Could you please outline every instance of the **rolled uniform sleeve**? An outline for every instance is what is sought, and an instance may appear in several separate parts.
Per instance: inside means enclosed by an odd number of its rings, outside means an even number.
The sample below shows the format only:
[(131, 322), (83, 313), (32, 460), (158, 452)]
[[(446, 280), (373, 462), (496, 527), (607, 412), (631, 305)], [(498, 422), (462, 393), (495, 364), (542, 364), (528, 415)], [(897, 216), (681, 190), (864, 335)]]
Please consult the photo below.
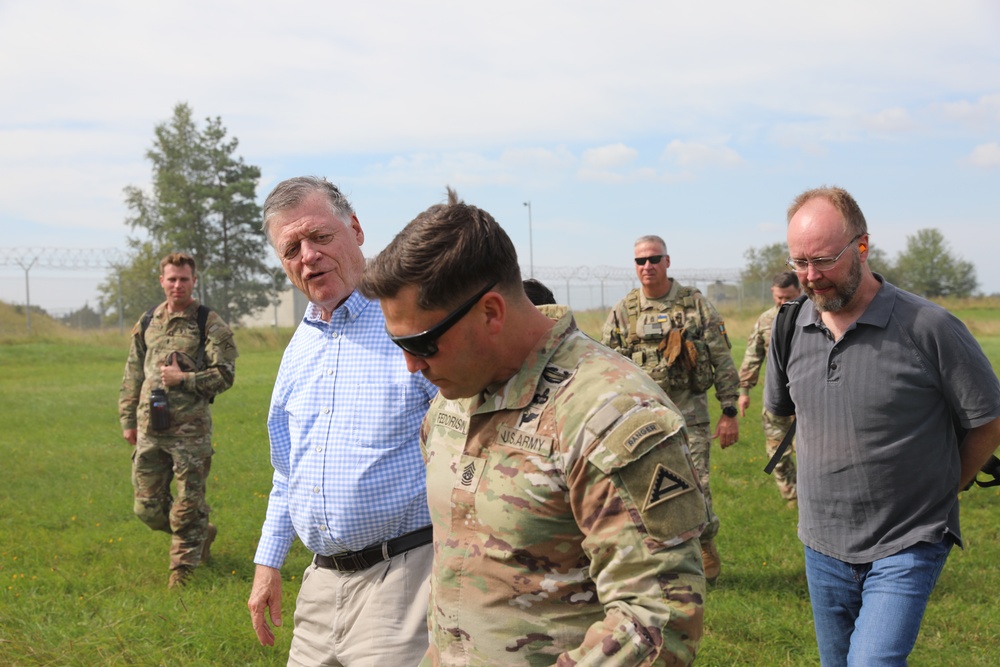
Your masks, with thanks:
[(756, 322), (748, 337), (744, 357), (739, 372), (739, 386), (741, 395), (746, 395), (758, 384), (760, 370), (766, 360), (767, 349), (769, 338), (770, 326), (763, 326), (766, 316), (762, 315)]
[(704, 326), (703, 339), (709, 351), (714, 375), (714, 385), (717, 399), (723, 406), (734, 405), (738, 397), (739, 377), (731, 352), (731, 346), (723, 319), (712, 305), (699, 294), (697, 302)]
[(145, 377), (144, 366), (145, 357), (144, 350), (140, 343), (141, 325), (138, 321), (131, 332), (131, 343), (119, 395), (119, 417), (122, 430), (137, 429), (137, 410)]

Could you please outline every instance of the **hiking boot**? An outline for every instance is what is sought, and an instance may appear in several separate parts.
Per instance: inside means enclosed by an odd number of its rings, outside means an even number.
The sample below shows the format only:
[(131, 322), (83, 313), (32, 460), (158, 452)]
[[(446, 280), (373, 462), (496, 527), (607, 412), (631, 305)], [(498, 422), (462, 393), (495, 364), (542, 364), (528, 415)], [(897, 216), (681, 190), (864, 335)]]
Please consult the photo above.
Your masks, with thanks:
[(705, 578), (708, 583), (714, 583), (721, 572), (721, 559), (713, 538), (713, 540), (702, 542), (701, 546)]
[(210, 560), (211, 552), (210, 552), (212, 544), (217, 535), (217, 527), (209, 522), (206, 535), (203, 545), (200, 562), (205, 563)]
[(172, 589), (186, 586), (187, 583), (191, 577), (193, 570), (193, 568), (186, 566), (181, 566), (176, 569), (171, 570), (168, 583), (168, 588)]

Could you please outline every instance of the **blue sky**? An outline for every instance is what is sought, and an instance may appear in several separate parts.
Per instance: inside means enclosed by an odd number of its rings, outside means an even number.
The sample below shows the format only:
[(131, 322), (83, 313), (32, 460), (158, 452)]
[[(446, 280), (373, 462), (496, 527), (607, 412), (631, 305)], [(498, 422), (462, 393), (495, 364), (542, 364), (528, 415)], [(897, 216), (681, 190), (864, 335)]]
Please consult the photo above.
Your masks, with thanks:
[[(144, 159), (156, 124), (168, 120), (176, 103), (187, 102), (198, 119), (217, 116), (240, 143), (238, 154), (262, 169), (259, 200), (282, 178), (308, 173), (324, 175), (349, 192), (366, 232), (365, 254), (374, 255), (418, 212), (444, 198), (445, 185), (494, 214), (516, 242), (524, 267), (530, 261), (526, 202), (532, 201), (532, 250), (535, 267), (628, 266), (634, 237), (655, 232), (667, 239), (675, 270), (742, 267), (744, 251), (784, 240), (784, 208), (799, 191), (822, 184), (838, 184), (853, 192), (867, 216), (873, 243), (894, 256), (920, 227), (940, 228), (955, 254), (975, 264), (983, 292), (1000, 291), (1000, 4), (992, 0), (922, 1), (762, 2), (508, 1), (501, 3), (176, 0), (145, 2), (0, 0), (0, 247), (124, 248), (128, 231), (122, 188), (150, 184), (150, 164)], [(101, 274), (32, 269), (32, 302), (57, 311), (93, 302)], [(0, 267), (0, 299), (24, 303), (24, 273), (18, 267)]]

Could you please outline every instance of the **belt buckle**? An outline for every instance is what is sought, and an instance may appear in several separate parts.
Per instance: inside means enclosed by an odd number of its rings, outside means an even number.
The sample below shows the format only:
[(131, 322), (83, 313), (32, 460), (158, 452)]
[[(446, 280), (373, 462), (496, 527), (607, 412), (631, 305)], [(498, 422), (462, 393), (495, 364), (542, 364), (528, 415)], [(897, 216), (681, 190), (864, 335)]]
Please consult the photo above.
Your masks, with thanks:
[(333, 559), (338, 572), (347, 573), (356, 572), (368, 568), (369, 566), (361, 554), (361, 552), (351, 552)]

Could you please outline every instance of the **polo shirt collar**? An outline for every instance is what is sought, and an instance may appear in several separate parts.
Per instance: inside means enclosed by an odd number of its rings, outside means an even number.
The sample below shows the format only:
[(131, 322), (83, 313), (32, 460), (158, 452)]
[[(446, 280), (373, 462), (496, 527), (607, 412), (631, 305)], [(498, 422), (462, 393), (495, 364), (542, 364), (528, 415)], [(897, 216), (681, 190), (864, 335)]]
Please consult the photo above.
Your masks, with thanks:
[[(869, 325), (884, 329), (887, 325), (893, 309), (898, 289), (892, 284), (887, 282), (881, 274), (872, 273), (881, 284), (880, 288), (865, 310), (858, 319), (848, 330), (855, 328), (861, 324)], [(823, 329), (827, 328), (822, 323), (821, 314), (816, 310), (812, 300), (807, 298), (803, 305), (806, 310), (806, 317), (798, 320), (797, 325), (804, 327), (812, 325)]]

